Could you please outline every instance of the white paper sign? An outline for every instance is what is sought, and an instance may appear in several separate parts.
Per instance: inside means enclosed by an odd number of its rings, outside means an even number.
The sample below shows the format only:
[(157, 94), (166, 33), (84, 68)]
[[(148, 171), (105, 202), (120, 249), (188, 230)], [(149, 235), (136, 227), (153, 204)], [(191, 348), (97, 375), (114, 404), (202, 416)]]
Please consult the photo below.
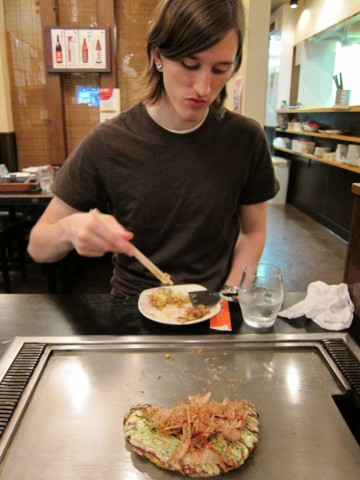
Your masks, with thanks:
[(104, 88), (100, 90), (99, 94), (100, 102), (100, 106), (99, 110), (100, 116), (100, 122), (103, 122), (112, 118), (119, 114), (121, 110), (121, 104), (120, 89), (116, 88)]

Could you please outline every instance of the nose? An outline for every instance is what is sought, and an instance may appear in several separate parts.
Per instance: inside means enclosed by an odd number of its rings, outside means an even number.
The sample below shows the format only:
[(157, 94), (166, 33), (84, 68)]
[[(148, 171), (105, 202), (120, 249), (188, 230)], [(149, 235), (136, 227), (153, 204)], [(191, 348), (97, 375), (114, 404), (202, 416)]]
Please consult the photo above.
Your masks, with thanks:
[(205, 71), (199, 71), (196, 76), (194, 80), (194, 89), (197, 95), (201, 97), (205, 97), (206, 96), (211, 92), (212, 82), (212, 78), (213, 74), (211, 72)]

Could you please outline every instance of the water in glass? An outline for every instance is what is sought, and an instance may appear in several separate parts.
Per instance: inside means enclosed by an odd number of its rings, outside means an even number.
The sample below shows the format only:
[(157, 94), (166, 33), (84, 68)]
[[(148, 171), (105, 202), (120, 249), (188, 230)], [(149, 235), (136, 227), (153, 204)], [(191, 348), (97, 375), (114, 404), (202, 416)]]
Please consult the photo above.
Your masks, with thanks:
[(245, 323), (252, 327), (259, 328), (267, 328), (273, 326), (277, 315), (281, 308), (284, 295), (281, 275), (281, 271), (278, 267), (268, 264), (255, 264), (246, 266), (242, 275), (239, 291), (239, 302)]
[(54, 175), (54, 170), (51, 168), (45, 167), (47, 168), (41, 168), (38, 172), (39, 180), (42, 191), (47, 193), (50, 192), (50, 188)]

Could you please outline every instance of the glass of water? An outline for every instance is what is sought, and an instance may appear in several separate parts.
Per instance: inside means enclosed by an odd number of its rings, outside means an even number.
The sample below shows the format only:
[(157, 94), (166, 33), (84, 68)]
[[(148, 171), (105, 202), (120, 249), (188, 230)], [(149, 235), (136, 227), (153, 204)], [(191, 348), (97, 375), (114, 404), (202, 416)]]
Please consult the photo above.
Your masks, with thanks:
[(263, 263), (249, 264), (244, 269), (240, 284), (238, 298), (243, 318), (246, 324), (255, 328), (268, 328), (273, 326), (277, 315), (281, 308), (284, 296), (281, 269), (275, 265)]
[(44, 193), (49, 193), (51, 192), (50, 188), (52, 181), (54, 177), (54, 170), (50, 167), (44, 167), (38, 170), (38, 176), (40, 184), (40, 187)]

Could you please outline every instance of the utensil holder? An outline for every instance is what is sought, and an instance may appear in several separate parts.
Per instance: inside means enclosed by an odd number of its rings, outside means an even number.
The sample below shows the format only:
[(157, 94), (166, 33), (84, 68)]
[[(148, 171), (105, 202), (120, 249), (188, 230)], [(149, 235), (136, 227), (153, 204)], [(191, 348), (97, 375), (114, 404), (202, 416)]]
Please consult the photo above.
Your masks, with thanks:
[(335, 104), (338, 105), (349, 105), (351, 91), (350, 90), (338, 89), (336, 91), (336, 97)]

